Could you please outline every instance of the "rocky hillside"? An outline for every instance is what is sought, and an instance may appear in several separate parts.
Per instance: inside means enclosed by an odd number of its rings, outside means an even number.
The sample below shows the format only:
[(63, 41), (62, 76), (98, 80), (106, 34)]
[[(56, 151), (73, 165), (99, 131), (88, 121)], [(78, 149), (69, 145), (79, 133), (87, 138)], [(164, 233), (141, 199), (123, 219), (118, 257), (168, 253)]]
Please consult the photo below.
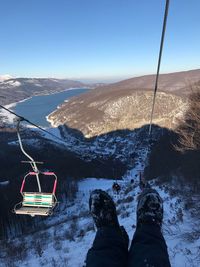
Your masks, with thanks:
[[(89, 137), (112, 131), (123, 129), (133, 129), (149, 123), (152, 104), (152, 91), (136, 90), (127, 90), (115, 92), (114, 94), (106, 91), (99, 91), (95, 90), (95, 92), (91, 92), (91, 94), (83, 95), (63, 104), (60, 108), (49, 116), (50, 121), (52, 121), (54, 126), (65, 124), (69, 127), (80, 130), (86, 137)], [(164, 127), (173, 128), (177, 125), (179, 119), (187, 107), (187, 101), (178, 96), (161, 92), (157, 94), (154, 117), (154, 123)]]
[[(90, 137), (115, 130), (124, 129), (133, 129), (149, 123), (151, 111), (153, 95), (152, 91), (153, 91), (155, 80), (155, 75), (147, 75), (126, 80), (116, 83), (97, 88), (91, 92), (72, 99), (63, 105), (49, 116), (49, 119), (53, 126), (63, 125), (80, 130), (85, 136)], [(157, 95), (153, 122), (163, 127), (174, 129), (178, 124), (180, 120), (187, 108), (187, 102), (188, 95), (192, 92), (192, 88), (197, 87), (200, 82), (200, 70), (191, 70), (193, 71), (180, 72), (160, 75), (159, 80), (159, 89)]]
[[(88, 93), (74, 98), (60, 106), (60, 108), (51, 114), (48, 119), (52, 124), (54, 126), (63, 125), (80, 130), (85, 136), (89, 137), (115, 130), (124, 129), (133, 129), (149, 123), (151, 111), (153, 95), (153, 90), (155, 79), (155, 75), (147, 75), (126, 80), (116, 83), (99, 87)], [(187, 108), (187, 100), (189, 95), (194, 87), (197, 87), (200, 82), (200, 70), (192, 70), (192, 71), (164, 74), (160, 75), (159, 82), (159, 89), (157, 95), (153, 122), (161, 126), (174, 129), (178, 125), (179, 121)]]

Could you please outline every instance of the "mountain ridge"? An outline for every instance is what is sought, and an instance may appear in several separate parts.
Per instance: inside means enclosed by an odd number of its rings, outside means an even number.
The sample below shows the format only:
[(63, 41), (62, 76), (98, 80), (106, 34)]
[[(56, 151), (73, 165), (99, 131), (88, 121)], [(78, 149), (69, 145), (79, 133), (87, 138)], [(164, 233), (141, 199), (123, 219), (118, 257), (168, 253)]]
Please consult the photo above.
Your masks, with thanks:
[[(126, 128), (131, 129), (137, 128), (149, 123), (153, 97), (153, 90), (155, 79), (155, 75), (147, 75), (126, 80), (97, 88), (80, 96), (77, 96), (64, 103), (55, 111), (49, 115), (48, 119), (52, 124), (53, 126), (66, 125), (71, 128), (75, 128), (83, 132), (86, 137), (90, 137), (115, 130), (124, 129)], [(159, 77), (159, 82), (154, 114), (153, 121), (162, 127), (175, 128), (184, 114), (188, 106), (188, 97), (192, 91), (192, 89), (200, 84), (200, 69), (195, 70), (165, 74), (161, 74)]]
[[(185, 71), (168, 73), (160, 74), (159, 77), (158, 85), (159, 91), (163, 91), (172, 92), (177, 94), (181, 94), (182, 96), (188, 93), (188, 90), (181, 92), (183, 88), (184, 89), (188, 88), (188, 86), (192, 86), (200, 81), (200, 69), (195, 69), (193, 70)], [(103, 87), (100, 89), (105, 89), (109, 90), (114, 87), (115, 87), (115, 90), (120, 89), (118, 88), (125, 89), (135, 89), (142, 88), (147, 90), (151, 90), (154, 88), (156, 75), (155, 74), (151, 74), (149, 75), (144, 75), (135, 77), (120, 81), (120, 82), (110, 84)]]
[(95, 85), (87, 85), (81, 82), (72, 80), (65, 79), (43, 78), (10, 78), (12, 79), (8, 79), (1, 81), (0, 82), (0, 92), (1, 102), (3, 105), (10, 104), (14, 102), (18, 102), (32, 96), (36, 95), (49, 94), (66, 90), (66, 89), (75, 88), (91, 87)]

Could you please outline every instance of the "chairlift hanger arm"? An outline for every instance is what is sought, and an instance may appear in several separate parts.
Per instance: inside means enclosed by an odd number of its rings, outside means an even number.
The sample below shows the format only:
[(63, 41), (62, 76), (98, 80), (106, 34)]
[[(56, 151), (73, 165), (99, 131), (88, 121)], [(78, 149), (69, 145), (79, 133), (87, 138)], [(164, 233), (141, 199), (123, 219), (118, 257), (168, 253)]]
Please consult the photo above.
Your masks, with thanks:
[[(20, 131), (20, 122), (23, 120), (19, 119), (17, 122), (17, 133), (18, 139), (20, 146), (20, 148), (24, 155), (29, 158), (31, 163), (34, 162), (34, 159), (25, 151), (21, 140)], [(37, 171), (37, 167), (36, 166), (35, 171)]]
[(18, 139), (20, 146), (20, 148), (23, 154), (30, 160), (30, 164), (33, 170), (36, 174), (36, 176), (38, 187), (39, 192), (41, 192), (41, 187), (39, 177), (39, 171), (37, 167), (36, 163), (32, 157), (25, 151), (23, 146), (20, 134), (20, 123), (23, 119), (22, 117), (18, 119), (17, 124), (17, 133)]

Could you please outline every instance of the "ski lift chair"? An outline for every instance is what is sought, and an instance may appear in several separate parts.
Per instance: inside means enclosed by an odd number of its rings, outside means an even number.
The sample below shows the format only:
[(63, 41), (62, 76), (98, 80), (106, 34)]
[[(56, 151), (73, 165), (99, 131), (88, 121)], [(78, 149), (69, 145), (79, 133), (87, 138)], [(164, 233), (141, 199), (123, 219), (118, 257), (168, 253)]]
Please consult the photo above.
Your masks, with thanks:
[(23, 190), (25, 185), (26, 179), (29, 176), (36, 176), (39, 174), (36, 172), (28, 172), (30, 173), (26, 174), (23, 180), (21, 187), (20, 192), (23, 198), (23, 201), (15, 205), (14, 209), (14, 213), (16, 214), (27, 215), (34, 217), (35, 215), (46, 216), (52, 215), (54, 207), (55, 207), (58, 202), (56, 197), (55, 194), (57, 183), (57, 177), (54, 172), (42, 172), (41, 174), (45, 175), (46, 176), (53, 176), (55, 179), (52, 193), (36, 192), (24, 192)]
[[(55, 207), (58, 202), (55, 194), (57, 183), (57, 177), (54, 172), (40, 172), (37, 167), (37, 163), (41, 164), (44, 162), (40, 162), (34, 161), (34, 160), (24, 149), (21, 138), (20, 133), (20, 123), (23, 119), (24, 118), (20, 118), (17, 123), (17, 134), (20, 147), (20, 148), (22, 152), (30, 161), (22, 161), (22, 163), (28, 163), (32, 166), (33, 171), (26, 174), (23, 180), (21, 187), (20, 192), (23, 198), (22, 202), (19, 203), (14, 206), (13, 212), (16, 214), (30, 215), (33, 217), (36, 215), (45, 216), (52, 215), (54, 207)], [(52, 193), (47, 193), (42, 192), (41, 187), (39, 174), (43, 174), (45, 176), (53, 176), (54, 178), (54, 182), (53, 189)], [(38, 188), (38, 192), (25, 192), (23, 191), (26, 180), (26, 178), (34, 175), (37, 181)]]

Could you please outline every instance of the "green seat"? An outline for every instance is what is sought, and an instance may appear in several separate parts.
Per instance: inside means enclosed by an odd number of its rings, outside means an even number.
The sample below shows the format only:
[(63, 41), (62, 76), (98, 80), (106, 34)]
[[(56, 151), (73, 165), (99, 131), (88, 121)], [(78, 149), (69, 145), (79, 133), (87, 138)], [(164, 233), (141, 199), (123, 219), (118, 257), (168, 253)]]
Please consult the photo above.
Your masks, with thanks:
[(24, 192), (22, 205), (25, 206), (43, 207), (53, 207), (54, 203), (54, 199), (53, 194), (49, 193), (30, 193)]
[[(34, 216), (37, 215), (43, 216), (47, 216), (52, 214), (52, 211), (56, 204), (54, 195), (50, 193), (28, 192), (23, 192), (23, 201), (15, 206), (14, 211), (17, 214), (21, 214)], [(18, 209), (17, 206), (20, 205), (20, 206)]]

